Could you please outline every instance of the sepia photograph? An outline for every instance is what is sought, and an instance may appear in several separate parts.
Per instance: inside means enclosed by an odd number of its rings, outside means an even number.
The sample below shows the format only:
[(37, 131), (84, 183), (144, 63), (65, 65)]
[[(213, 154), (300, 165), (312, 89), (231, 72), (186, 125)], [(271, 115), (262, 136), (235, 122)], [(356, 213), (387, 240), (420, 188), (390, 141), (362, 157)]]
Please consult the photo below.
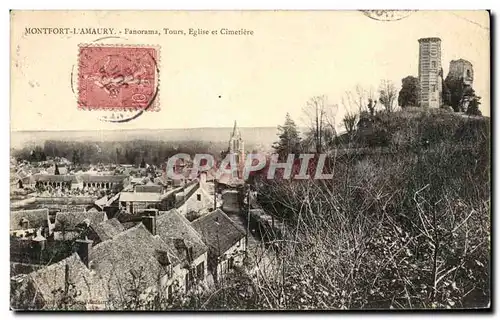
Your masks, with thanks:
[(313, 311), (488, 310), (492, 309), (491, 194), (491, 83), (490, 12), (486, 10), (214, 11), (45, 11), (10, 10), (10, 253), (10, 311), (29, 311)]

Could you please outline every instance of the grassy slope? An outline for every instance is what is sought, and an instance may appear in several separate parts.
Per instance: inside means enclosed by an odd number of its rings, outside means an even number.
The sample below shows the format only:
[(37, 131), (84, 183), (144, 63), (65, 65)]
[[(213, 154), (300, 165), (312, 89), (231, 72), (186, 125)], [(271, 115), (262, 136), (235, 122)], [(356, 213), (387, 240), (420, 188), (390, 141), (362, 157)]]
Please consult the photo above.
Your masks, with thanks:
[[(490, 127), (489, 118), (469, 118), (454, 114), (415, 111), (375, 115), (371, 128), (357, 134), (356, 143), (362, 146), (384, 146), (394, 152), (363, 155), (345, 154), (334, 161), (334, 180), (327, 182), (312, 181), (269, 183), (263, 187), (261, 201), (268, 211), (286, 218), (290, 225), (289, 244), (278, 256), (279, 274), (260, 282), (253, 297), (245, 302), (257, 308), (426, 308), (482, 307), (489, 305), (490, 213)], [(245, 303), (235, 300), (238, 305)]]

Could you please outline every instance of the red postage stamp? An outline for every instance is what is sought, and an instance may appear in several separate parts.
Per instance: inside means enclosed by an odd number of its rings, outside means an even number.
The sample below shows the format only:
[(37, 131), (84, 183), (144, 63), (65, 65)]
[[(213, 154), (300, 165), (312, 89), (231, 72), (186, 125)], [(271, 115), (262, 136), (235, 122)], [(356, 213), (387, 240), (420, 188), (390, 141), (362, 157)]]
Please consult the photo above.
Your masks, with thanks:
[(129, 111), (141, 110), (146, 111), (157, 111), (159, 107), (157, 99), (158, 89), (158, 48), (153, 47), (135, 46), (100, 45), (80, 45), (79, 49), (78, 70), (78, 108), (90, 110)]

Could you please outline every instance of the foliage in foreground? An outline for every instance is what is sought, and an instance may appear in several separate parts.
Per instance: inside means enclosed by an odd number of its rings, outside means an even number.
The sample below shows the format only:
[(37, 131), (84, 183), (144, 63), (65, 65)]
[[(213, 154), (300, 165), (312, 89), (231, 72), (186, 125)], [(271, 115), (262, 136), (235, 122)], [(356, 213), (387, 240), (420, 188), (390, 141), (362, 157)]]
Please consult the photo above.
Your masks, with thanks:
[[(489, 127), (474, 121), (453, 123), (446, 119), (418, 125), (415, 139), (430, 141), (428, 145), (382, 154), (346, 154), (332, 161), (334, 176), (333, 181), (262, 181), (260, 187), (261, 203), (268, 212), (285, 220), (289, 228), (284, 240), (287, 244), (277, 254), (278, 269), (273, 276), (262, 276), (255, 289), (255, 298), (250, 309), (296, 309), (443, 308), (488, 307), (490, 302), (490, 196)], [(458, 137), (462, 143), (459, 147), (451, 142)]]

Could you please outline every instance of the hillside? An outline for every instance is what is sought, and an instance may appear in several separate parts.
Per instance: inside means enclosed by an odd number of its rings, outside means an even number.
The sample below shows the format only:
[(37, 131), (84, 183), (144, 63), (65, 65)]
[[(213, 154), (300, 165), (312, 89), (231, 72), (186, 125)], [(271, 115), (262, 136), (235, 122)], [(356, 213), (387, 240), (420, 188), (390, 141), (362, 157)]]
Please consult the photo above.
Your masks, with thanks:
[[(409, 110), (401, 112), (381, 113), (364, 118), (351, 141), (336, 147), (353, 148), (331, 162), (328, 171), (334, 173), (332, 180), (261, 180), (257, 186), (259, 203), (266, 213), (286, 222), (287, 228), (283, 242), (293, 243), (277, 253), (276, 263), (280, 269), (261, 282), (263, 287), (247, 301), (253, 309), (322, 309), (326, 307), (334, 309), (367, 309), (476, 308), (490, 305), (491, 250), (490, 119), (485, 117), (471, 117), (439, 111)], [(235, 295), (244, 289), (240, 287), (224, 291), (225, 297)]]
[(416, 149), (441, 144), (468, 146), (476, 146), (480, 143), (489, 143), (491, 124), (490, 118), (478, 116), (469, 116), (459, 113), (448, 112), (441, 109), (430, 109), (411, 108), (391, 113), (381, 112), (371, 116), (364, 112), (359, 119), (357, 130), (350, 141), (348, 135), (343, 135), (337, 143), (344, 146), (349, 145), (357, 147), (385, 147), (393, 149), (408, 148)]

